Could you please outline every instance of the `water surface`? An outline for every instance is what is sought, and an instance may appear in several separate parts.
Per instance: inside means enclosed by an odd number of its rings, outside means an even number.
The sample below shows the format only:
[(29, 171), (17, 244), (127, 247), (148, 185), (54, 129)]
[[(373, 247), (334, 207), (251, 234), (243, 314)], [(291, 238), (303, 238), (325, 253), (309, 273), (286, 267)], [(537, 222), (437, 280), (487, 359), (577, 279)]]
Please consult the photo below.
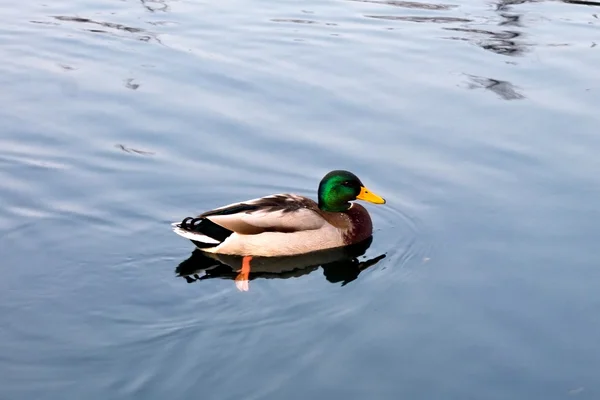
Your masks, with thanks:
[[(600, 233), (598, 136), (600, 8), (595, 2), (520, 1), (427, 3), (397, 0), (276, 2), (129, 1), (8, 2), (1, 5), (0, 182), (0, 254), (2, 261), (0, 291), (0, 399), (188, 399), (365, 399), (528, 399), (598, 398), (600, 364), (597, 238)], [(252, 279), (249, 292), (240, 293), (230, 279), (185, 280), (175, 269), (192, 255), (192, 244), (171, 233), (169, 223), (223, 204), (289, 190), (314, 198), (318, 182), (327, 171), (340, 168), (354, 171), (369, 188), (388, 199), (385, 206), (367, 205), (376, 227), (373, 242), (359, 261), (385, 256), (349, 282), (333, 279), (323, 267), (281, 279), (269, 276)]]

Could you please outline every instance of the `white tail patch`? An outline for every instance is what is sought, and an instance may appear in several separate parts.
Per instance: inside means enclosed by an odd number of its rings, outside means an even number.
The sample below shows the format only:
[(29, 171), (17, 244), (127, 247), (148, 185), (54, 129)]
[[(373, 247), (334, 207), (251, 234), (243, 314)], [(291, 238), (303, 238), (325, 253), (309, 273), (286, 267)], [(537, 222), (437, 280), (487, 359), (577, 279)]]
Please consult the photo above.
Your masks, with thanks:
[(247, 280), (237, 280), (236, 278), (235, 283), (235, 285), (238, 290), (244, 292), (249, 291), (249, 281)]
[(221, 242), (202, 234), (188, 231), (182, 229), (176, 226), (180, 223), (173, 223), (172, 226), (174, 227), (173, 230), (175, 233), (181, 236), (190, 240), (197, 241), (202, 243), (211, 244), (220, 244)]

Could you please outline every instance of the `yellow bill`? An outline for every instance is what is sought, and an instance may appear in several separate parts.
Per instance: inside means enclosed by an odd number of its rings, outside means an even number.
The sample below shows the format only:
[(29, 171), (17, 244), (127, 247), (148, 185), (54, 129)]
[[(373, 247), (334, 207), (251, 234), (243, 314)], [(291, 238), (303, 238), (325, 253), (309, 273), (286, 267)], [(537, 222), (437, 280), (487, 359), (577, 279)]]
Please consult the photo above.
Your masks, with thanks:
[(358, 199), (362, 200), (376, 204), (384, 204), (386, 203), (385, 199), (371, 192), (366, 188), (362, 186), (361, 185), (361, 190), (357, 198)]

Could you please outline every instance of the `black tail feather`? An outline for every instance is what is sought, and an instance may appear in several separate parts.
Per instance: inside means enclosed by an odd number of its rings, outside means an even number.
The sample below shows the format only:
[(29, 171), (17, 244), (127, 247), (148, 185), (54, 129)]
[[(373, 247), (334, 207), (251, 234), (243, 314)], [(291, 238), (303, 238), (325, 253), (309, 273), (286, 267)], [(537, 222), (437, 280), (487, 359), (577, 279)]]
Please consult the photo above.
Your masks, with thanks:
[(206, 218), (197, 218), (187, 217), (180, 223), (179, 227), (182, 229), (190, 232), (199, 233), (223, 243), (226, 239), (234, 232), (217, 224)]

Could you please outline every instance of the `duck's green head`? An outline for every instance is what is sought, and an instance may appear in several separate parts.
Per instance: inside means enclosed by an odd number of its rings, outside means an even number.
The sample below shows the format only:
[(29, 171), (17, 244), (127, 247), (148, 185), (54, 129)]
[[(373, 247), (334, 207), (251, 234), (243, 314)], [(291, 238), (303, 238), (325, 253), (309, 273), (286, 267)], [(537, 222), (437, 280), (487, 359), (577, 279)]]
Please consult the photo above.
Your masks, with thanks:
[(350, 202), (358, 199), (370, 202), (376, 204), (385, 204), (386, 201), (381, 197), (371, 192), (365, 187), (357, 176), (350, 172), (342, 170), (336, 170), (330, 172), (321, 180), (318, 191), (319, 208), (324, 211), (337, 212), (345, 211), (351, 206)]

